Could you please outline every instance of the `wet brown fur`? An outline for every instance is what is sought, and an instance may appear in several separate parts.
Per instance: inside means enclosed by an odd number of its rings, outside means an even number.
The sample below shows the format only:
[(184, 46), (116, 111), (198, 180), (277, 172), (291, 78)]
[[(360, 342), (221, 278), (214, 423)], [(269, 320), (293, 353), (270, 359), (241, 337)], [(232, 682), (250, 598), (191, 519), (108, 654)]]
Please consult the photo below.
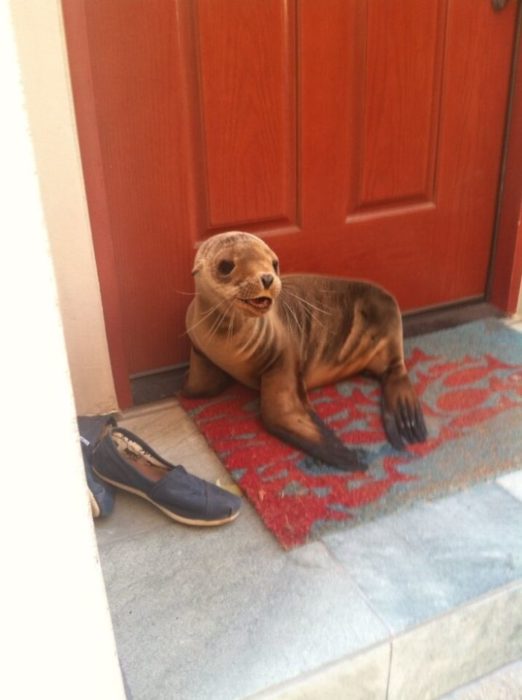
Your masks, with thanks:
[[(260, 239), (241, 231), (214, 236), (202, 245), (195, 259), (194, 270), (196, 294), (187, 312), (187, 330), (193, 345), (188, 376), (182, 392), (187, 396), (213, 396), (222, 391), (233, 378), (261, 392), (261, 416), (268, 430), (330, 465), (353, 470), (365, 468), (363, 455), (346, 447), (318, 418), (308, 402), (306, 390), (337, 381), (364, 371), (376, 376), (382, 384), (382, 409), (384, 426), (391, 442), (396, 448), (425, 439), (426, 431), (419, 403), (412, 388), (404, 363), (401, 316), (395, 299), (380, 287), (366, 282), (316, 275), (278, 275), (277, 255)], [(265, 297), (271, 300), (270, 309), (256, 309), (243, 300)], [(225, 274), (223, 260), (235, 266)], [(268, 276), (273, 279), (266, 288)]]

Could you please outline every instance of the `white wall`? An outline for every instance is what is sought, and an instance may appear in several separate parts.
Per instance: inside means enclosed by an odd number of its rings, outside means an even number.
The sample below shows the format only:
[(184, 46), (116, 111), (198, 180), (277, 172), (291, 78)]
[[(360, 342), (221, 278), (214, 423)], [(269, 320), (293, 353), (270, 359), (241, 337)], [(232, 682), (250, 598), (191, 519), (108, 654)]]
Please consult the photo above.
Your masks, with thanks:
[[(2, 638), (2, 671), (0, 675), (0, 696), (10, 700), (35, 698), (117, 700), (124, 697), (104, 587), (100, 570), (75, 422), (75, 412), (48, 238), (32, 149), (9, 2), (0, 2), (0, 89), (2, 97), (0, 141), (0, 228), (3, 238), (0, 281), (1, 319), (2, 414), (0, 425), (2, 437), (0, 530), (2, 539), (0, 617)], [(30, 1), (31, 9), (40, 3)], [(23, 2), (11, 2), (18, 8)]]
[(10, 0), (31, 133), (38, 171), (43, 206), (54, 262), (62, 318), (78, 415), (112, 412), (117, 406), (107, 345), (99, 287), (79, 153), (64, 34), (60, 0)]

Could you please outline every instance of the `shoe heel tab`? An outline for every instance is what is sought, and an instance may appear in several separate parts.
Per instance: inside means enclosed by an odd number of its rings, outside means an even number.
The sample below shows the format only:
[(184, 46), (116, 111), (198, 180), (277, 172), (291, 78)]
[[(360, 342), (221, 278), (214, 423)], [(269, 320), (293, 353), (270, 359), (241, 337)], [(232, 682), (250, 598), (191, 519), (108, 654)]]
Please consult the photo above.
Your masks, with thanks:
[(91, 449), (94, 453), (98, 447), (105, 437), (109, 436), (113, 428), (117, 428), (117, 423), (116, 419), (112, 416), (110, 416), (100, 431), (98, 436)]

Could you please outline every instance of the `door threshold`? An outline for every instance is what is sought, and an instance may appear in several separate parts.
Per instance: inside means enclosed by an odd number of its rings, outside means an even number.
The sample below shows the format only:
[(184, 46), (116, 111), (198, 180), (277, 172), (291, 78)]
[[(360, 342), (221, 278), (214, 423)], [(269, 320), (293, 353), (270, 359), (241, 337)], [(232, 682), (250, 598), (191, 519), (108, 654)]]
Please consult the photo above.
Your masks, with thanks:
[(150, 373), (137, 377), (130, 378), (130, 382), (133, 401), (134, 406), (142, 405), (173, 397), (180, 391), (186, 374), (188, 369), (188, 363), (168, 370), (162, 370), (155, 373)]
[(480, 299), (421, 311), (403, 314), (403, 332), (405, 338), (416, 336), (447, 329), (486, 318), (499, 318), (506, 315), (496, 307)]

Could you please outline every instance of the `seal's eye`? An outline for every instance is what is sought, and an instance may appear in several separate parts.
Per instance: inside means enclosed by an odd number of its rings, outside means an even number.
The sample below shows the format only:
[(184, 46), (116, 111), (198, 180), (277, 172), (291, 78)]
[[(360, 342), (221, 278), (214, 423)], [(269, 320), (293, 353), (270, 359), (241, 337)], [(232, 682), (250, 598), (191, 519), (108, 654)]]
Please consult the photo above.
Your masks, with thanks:
[(225, 276), (231, 273), (235, 266), (234, 262), (230, 260), (223, 259), (219, 263), (217, 267), (219, 274)]
[(277, 260), (274, 260), (272, 264), (275, 272), (277, 275), (279, 272), (279, 264)]

